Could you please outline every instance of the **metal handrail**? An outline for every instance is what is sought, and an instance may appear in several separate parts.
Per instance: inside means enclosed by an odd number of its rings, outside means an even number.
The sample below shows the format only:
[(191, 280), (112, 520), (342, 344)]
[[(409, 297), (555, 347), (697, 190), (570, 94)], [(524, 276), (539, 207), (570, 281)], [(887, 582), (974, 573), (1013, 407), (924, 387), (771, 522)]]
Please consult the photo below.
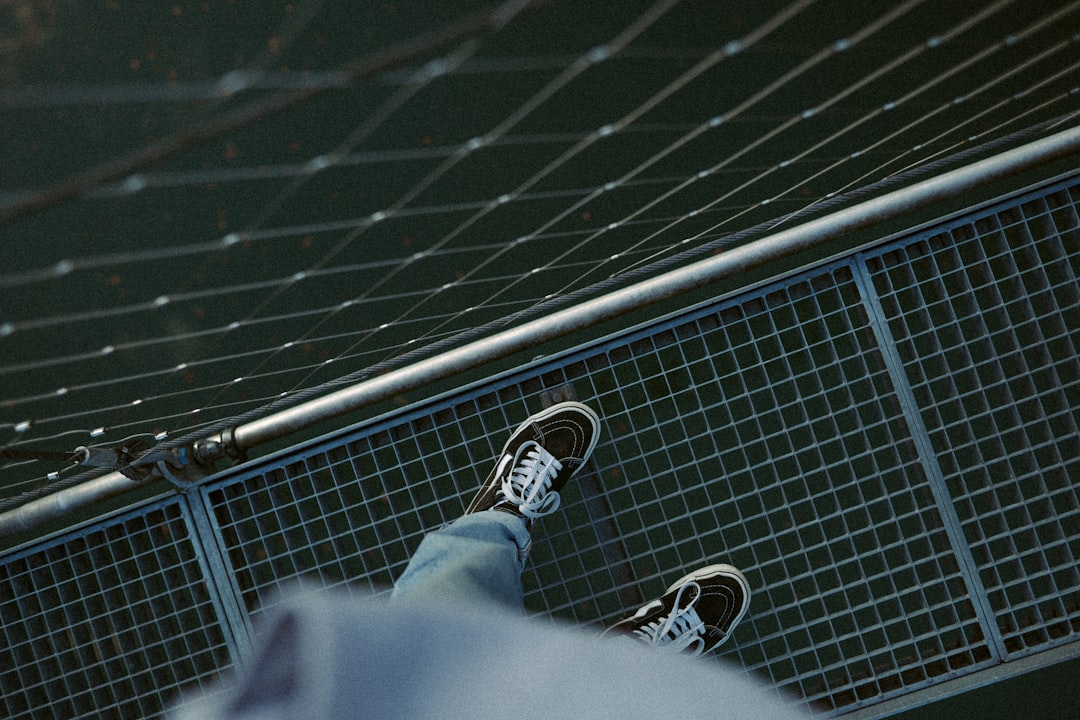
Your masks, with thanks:
[[(987, 185), (1080, 152), (1080, 127), (1074, 127), (827, 215), (598, 297), (300, 404), (242, 424), (197, 443), (205, 459), (236, 455), (312, 426), (496, 361), (541, 343), (548, 342), (793, 255), (873, 225), (958, 196)], [(32, 501), (0, 515), (0, 536), (24, 531), (77, 509), (131, 490), (139, 484), (118, 472), (112, 472)]]

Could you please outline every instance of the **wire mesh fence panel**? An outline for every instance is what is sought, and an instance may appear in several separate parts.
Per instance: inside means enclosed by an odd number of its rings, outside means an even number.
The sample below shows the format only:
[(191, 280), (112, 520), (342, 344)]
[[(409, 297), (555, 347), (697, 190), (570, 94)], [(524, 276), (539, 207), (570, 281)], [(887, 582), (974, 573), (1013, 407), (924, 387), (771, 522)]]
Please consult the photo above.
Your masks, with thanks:
[(1080, 190), (1072, 185), (993, 214), (964, 221), (920, 241), (887, 250), (869, 260), (869, 268), (930, 439), (974, 557), (1007, 654), (1012, 658), (1075, 638), (1080, 632), (1080, 448), (1080, 225), (1076, 209)]
[(563, 511), (537, 524), (531, 562), (524, 575), (529, 610), (598, 628), (701, 564), (723, 561), (745, 568), (755, 593), (750, 619), (737, 632), (727, 655), (820, 707), (840, 708), (918, 687), (932, 678), (987, 663), (992, 657), (941, 521), (848, 266), (843, 264), (686, 318), (477, 389), (358, 437), (340, 439), (258, 474), (207, 492), (249, 611), (256, 612), (284, 586), (305, 577), (374, 591), (389, 586), (425, 533), (460, 514), (492, 463), (504, 437), (542, 402), (543, 394), (567, 387), (601, 413), (605, 431), (590, 466), (565, 493)]
[(208, 687), (232, 662), (233, 652), (220, 607), (210, 594), (205, 566), (192, 539), (181, 503), (176, 500), (138, 511), (7, 559), (0, 566), (0, 638), (0, 683), (4, 718), (127, 718), (156, 716), (181, 691)]
[[(722, 661), (737, 661), (820, 708), (840, 708), (921, 685), (929, 678), (986, 662), (991, 657), (878, 350), (848, 266), (840, 265), (731, 303), (584, 359), (589, 374), (573, 381), (580, 394), (596, 399), (611, 437), (598, 448), (596, 463), (603, 468), (604, 490), (641, 595), (650, 600), (685, 573), (711, 562), (727, 562), (744, 569), (754, 591), (749, 618), (738, 630)], [(568, 560), (559, 540), (573, 519), (563, 515), (551, 542), (535, 544), (537, 602), (550, 601), (549, 587)], [(580, 620), (611, 620), (611, 594), (589, 609), (576, 594), (566, 601), (558, 592), (548, 611)]]

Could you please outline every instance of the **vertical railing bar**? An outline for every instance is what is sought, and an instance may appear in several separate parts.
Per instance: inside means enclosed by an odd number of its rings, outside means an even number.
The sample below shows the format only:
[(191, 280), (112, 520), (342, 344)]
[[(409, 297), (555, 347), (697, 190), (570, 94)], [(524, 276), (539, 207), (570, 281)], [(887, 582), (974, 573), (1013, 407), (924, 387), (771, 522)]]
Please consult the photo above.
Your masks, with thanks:
[(196, 491), (182, 494), (183, 501), (181, 505), (190, 523), (192, 543), (207, 578), (207, 589), (216, 608), (236, 666), (242, 667), (252, 648), (252, 632), (249, 618), (242, 605), (234, 580), (235, 574), (222, 550), (224, 545), (219, 529), (211, 516), (208, 499), (204, 490), (200, 489)]
[(868, 314), (870, 325), (881, 351), (884, 362), (918, 453), (945, 530), (970, 596), (976, 617), (988, 642), (988, 648), (996, 663), (1003, 662), (1007, 652), (984, 586), (978, 572), (978, 567), (964, 534), (957, 510), (953, 502), (912, 388), (897, 349), (896, 342), (888, 326), (884, 310), (872, 285), (867, 263), (870, 253), (859, 253), (850, 262), (857, 287)]

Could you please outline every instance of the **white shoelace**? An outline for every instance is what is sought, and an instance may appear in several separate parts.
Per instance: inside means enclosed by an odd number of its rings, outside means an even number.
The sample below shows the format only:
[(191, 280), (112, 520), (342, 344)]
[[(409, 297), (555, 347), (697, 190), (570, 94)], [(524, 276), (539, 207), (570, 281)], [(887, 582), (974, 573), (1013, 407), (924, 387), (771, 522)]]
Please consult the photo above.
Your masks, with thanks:
[(513, 466), (508, 476), (502, 483), (502, 490), (504, 497), (516, 506), (519, 511), (527, 518), (537, 518), (557, 510), (560, 503), (560, 493), (551, 491), (551, 484), (557, 472), (564, 467), (559, 461), (535, 442), (530, 441), (522, 444), (518, 449), (513, 459)]
[(685, 608), (680, 608), (683, 593), (692, 586), (700, 593), (701, 588), (696, 582), (690, 581), (681, 586), (676, 594), (674, 608), (671, 614), (650, 623), (634, 631), (642, 640), (659, 649), (670, 652), (680, 653), (686, 651), (694, 655), (700, 655), (704, 647), (704, 637), (705, 625), (694, 608), (693, 601)]

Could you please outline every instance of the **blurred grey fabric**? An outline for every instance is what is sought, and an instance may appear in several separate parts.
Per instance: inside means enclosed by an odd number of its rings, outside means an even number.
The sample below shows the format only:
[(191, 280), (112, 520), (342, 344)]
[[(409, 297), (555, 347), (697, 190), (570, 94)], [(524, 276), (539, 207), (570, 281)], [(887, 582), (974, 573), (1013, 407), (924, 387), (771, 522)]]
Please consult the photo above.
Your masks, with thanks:
[(743, 672), (693, 658), (663, 654), (624, 639), (600, 638), (589, 629), (566, 626), (546, 619), (523, 617), (500, 608), (363, 601), (341, 595), (319, 594), (293, 598), (272, 613), (252, 662), (222, 688), (173, 710), (172, 720), (279, 720), (373, 718), (381, 720), (431, 718), (554, 720), (661, 718), (707, 718), (743, 720), (807, 717), (801, 709), (780, 699), (776, 691), (746, 677)]

